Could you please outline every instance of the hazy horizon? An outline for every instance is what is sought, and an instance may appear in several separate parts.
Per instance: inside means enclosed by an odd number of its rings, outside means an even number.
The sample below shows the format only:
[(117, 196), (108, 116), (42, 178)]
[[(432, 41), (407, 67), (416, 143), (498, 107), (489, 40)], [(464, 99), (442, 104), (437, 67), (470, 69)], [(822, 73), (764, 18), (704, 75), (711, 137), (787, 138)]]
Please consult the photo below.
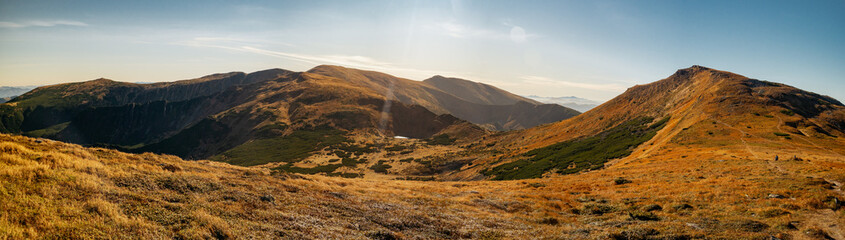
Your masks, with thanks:
[(0, 86), (40, 85), (84, 81), (102, 77), (124, 82), (154, 82), (190, 79), (214, 73), (236, 71), (250, 72), (272, 68), (304, 71), (318, 65), (329, 64), (378, 71), (409, 79), (422, 80), (434, 75), (457, 77), (493, 85), (516, 94), (551, 97), (572, 96), (601, 101), (614, 97), (633, 85), (649, 83), (669, 76), (677, 69), (700, 65), (741, 74), (753, 78), (783, 83), (843, 100), (845, 55), (844, 1), (793, 2), (761, 1), (693, 3), (668, 1), (530, 2), (468, 1), (409, 2), (374, 1), (360, 2), (327, 1), (315, 2), (119, 2), (4, 1), (0, 8)]

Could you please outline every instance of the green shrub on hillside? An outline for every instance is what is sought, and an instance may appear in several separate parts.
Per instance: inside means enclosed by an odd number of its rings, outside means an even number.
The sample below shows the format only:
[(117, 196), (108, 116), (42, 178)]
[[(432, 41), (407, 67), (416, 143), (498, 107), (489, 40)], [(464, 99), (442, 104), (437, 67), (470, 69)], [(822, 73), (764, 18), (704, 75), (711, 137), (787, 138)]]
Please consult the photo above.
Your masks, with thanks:
[(58, 124), (54, 125), (47, 128), (26, 132), (23, 135), (31, 137), (48, 137), (60, 132), (66, 128), (70, 123), (71, 122), (65, 122)]
[(7, 105), (0, 105), (0, 133), (19, 133), (21, 130), (21, 125), (23, 124), (24, 116), (22, 110), (19, 108)]
[(327, 176), (337, 177), (337, 176), (345, 178), (356, 178), (363, 177), (363, 174), (357, 173), (347, 173), (343, 172), (345, 173), (328, 173)]
[(400, 145), (397, 145), (393, 146), (385, 148), (385, 150), (394, 152), (398, 152), (406, 150), (409, 147), (401, 145)]
[(426, 142), (430, 145), (450, 145), (455, 142), (456, 139), (452, 138), (447, 134), (439, 134), (441, 135), (436, 135), (429, 139), (426, 139)]
[(363, 155), (363, 154), (376, 152), (377, 150), (374, 145), (370, 144), (362, 146), (351, 143), (344, 143), (346, 144), (341, 144), (333, 147), (336, 149), (359, 156)]
[(555, 169), (562, 174), (570, 174), (588, 170), (600, 169), (608, 160), (627, 156), (631, 154), (633, 149), (652, 138), (658, 131), (664, 127), (669, 118), (667, 117), (651, 124), (654, 119), (650, 117), (642, 117), (621, 124), (596, 135), (579, 139), (562, 142), (527, 152), (525, 156), (530, 158), (503, 164), (482, 173), (488, 176), (495, 176), (493, 180), (505, 180), (535, 178), (541, 177), (545, 173)]
[(247, 166), (252, 166), (264, 164), (272, 162), (295, 162), (311, 155), (311, 152), (330, 146), (348, 142), (350, 141), (345, 137), (343, 131), (327, 127), (319, 127), (312, 130), (298, 130), (287, 136), (253, 140), (231, 149), (219, 155), (212, 157), (211, 160), (227, 162), (234, 165)]
[(378, 173), (386, 174), (388, 169), (392, 168), (392, 166), (384, 163), (387, 161), (381, 160), (376, 164), (370, 167), (370, 169), (371, 169)]
[(334, 171), (338, 168), (342, 166), (342, 164), (335, 164), (321, 165), (316, 167), (310, 168), (306, 168), (296, 167), (291, 163), (289, 163), (272, 169), (274, 170), (293, 173), (309, 174), (326, 173), (330, 173)]
[(271, 138), (276, 137), (282, 134), (288, 127), (286, 124), (282, 123), (272, 123), (274, 124), (269, 124), (261, 127), (256, 130), (256, 136), (259, 138)]

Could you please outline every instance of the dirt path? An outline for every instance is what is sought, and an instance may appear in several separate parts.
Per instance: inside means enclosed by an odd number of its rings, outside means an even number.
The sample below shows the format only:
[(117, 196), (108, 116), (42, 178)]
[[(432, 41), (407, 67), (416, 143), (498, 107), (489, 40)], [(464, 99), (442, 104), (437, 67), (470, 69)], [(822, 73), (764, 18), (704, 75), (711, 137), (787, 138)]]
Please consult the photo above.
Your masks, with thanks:
[[(740, 132), (741, 134), (740, 140), (741, 140), (743, 144), (746, 148), (748, 152), (756, 158), (759, 159), (760, 157), (756, 152), (752, 150), (752, 149), (745, 139), (747, 136), (751, 136), (758, 137), (756, 136), (748, 133), (742, 130), (743, 129), (736, 128), (720, 120), (714, 119), (717, 123), (721, 124), (729, 128)], [(763, 139), (768, 140), (768, 139), (763, 138)]]

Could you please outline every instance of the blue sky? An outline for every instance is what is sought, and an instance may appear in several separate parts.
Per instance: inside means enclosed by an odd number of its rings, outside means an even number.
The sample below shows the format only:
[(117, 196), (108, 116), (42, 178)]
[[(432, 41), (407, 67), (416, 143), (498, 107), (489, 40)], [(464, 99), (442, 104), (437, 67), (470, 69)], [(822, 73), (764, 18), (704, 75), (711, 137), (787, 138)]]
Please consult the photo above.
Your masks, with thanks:
[(303, 71), (320, 64), (331, 64), (380, 71), (415, 80), (422, 80), (436, 74), (464, 78), (494, 85), (517, 94), (548, 96), (575, 96), (597, 100), (608, 100), (631, 86), (655, 81), (671, 75), (676, 69), (699, 65), (730, 71), (754, 78), (784, 83), (845, 101), (845, 1), (459, 1), (255, 1), (4, 1), (0, 2), (0, 86), (37, 85), (82, 81), (103, 77), (127, 82), (151, 82), (190, 79), (217, 72), (252, 71), (275, 68)]

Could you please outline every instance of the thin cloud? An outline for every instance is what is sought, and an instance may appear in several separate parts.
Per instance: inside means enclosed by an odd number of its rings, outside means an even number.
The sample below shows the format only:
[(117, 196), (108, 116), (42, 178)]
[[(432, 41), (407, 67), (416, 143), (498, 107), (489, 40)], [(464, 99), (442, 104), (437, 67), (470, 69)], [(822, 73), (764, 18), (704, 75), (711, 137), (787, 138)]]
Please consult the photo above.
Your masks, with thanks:
[(236, 38), (232, 37), (195, 37), (192, 41), (201, 42), (205, 42), (209, 43), (216, 42), (220, 42), (236, 44), (259, 44), (280, 45), (292, 47), (296, 45), (284, 42), (259, 39)]
[(459, 24), (454, 22), (443, 22), (435, 25), (435, 30), (440, 30), (442, 34), (457, 38), (481, 37), (488, 38), (502, 38), (506, 35), (483, 29), (478, 29), (472, 28), (466, 25)]
[(525, 76), (521, 77), (524, 83), (540, 85), (546, 86), (565, 87), (573, 87), (594, 90), (612, 92), (621, 92), (626, 90), (626, 87), (618, 84), (608, 83), (610, 84), (598, 84), (584, 83), (556, 80), (549, 78), (537, 76)]
[(538, 35), (531, 33), (526, 33), (525, 28), (508, 23), (504, 23), (502, 24), (508, 28), (502, 31), (496, 31), (488, 29), (478, 28), (451, 21), (430, 25), (429, 28), (441, 34), (460, 39), (471, 38), (491, 39), (500, 40), (511, 40), (515, 42), (522, 42), (528, 39), (532, 39), (538, 37)]
[(84, 27), (89, 25), (83, 22), (78, 21), (62, 20), (35, 20), (33, 21), (12, 22), (6, 21), (0, 21), (0, 28), (16, 28), (39, 27), (45, 27), (68, 26), (73, 26)]
[(420, 79), (439, 74), (451, 74), (453, 73), (442, 71), (435, 71), (401, 67), (394, 64), (373, 59), (369, 57), (353, 55), (319, 55), (299, 54), (268, 50), (247, 46), (242, 46), (238, 48), (248, 52), (300, 61), (313, 64), (325, 64), (338, 65), (368, 70), (384, 72), (414, 79)]
[(402, 67), (395, 64), (374, 59), (366, 56), (332, 54), (334, 55), (322, 55), (302, 54), (270, 50), (260, 47), (243, 43), (252, 42), (247, 40), (239, 39), (235, 40), (226, 38), (203, 37), (201, 38), (194, 38), (188, 41), (177, 42), (173, 44), (194, 47), (215, 48), (256, 54), (298, 61), (316, 65), (325, 64), (336, 65), (383, 72), (413, 79), (422, 79), (430, 77), (434, 75), (455, 74), (447, 71), (439, 71), (425, 70)]

